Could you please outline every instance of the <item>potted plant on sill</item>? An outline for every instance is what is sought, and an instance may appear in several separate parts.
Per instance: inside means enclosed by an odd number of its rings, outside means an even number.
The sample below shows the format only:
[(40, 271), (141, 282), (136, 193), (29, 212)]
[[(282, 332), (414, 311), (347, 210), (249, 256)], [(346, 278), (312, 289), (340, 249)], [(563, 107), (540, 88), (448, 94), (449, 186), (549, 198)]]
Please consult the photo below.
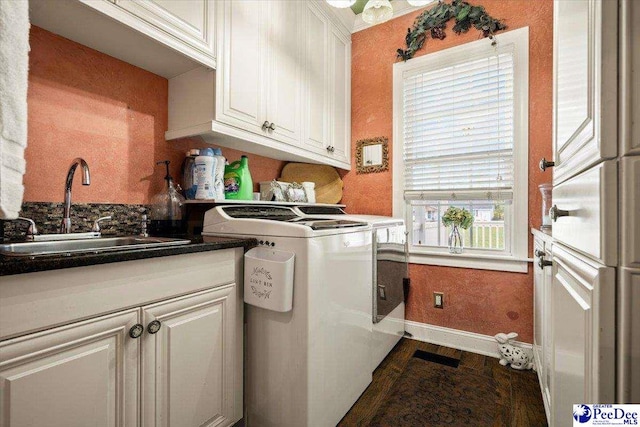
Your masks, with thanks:
[(458, 208), (451, 205), (445, 212), (442, 218), (443, 224), (448, 227), (452, 227), (449, 237), (448, 244), (450, 253), (455, 254), (460, 254), (463, 252), (464, 244), (462, 235), (460, 233), (459, 228), (468, 229), (473, 224), (474, 218), (471, 212), (464, 208)]

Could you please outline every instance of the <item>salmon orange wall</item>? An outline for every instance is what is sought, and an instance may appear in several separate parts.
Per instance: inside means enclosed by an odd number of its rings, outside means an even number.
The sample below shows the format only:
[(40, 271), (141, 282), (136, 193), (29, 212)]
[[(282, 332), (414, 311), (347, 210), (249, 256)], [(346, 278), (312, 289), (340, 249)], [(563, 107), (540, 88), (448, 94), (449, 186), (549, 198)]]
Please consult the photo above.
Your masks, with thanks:
[[(420, 265), (411, 265), (412, 291), (407, 304), (407, 316), (409, 320), (483, 334), (493, 335), (499, 332), (518, 331), (520, 340), (531, 342), (533, 330), (533, 313), (532, 271), (526, 274)], [(552, 0), (471, 0), (472, 4), (484, 6), (490, 15), (505, 20), (509, 30), (529, 26), (530, 35), (529, 104), (529, 223), (531, 227), (539, 227), (541, 206), (538, 185), (551, 180), (551, 174), (539, 172), (537, 162), (544, 156), (551, 158), (552, 86), (552, 47), (553, 31)], [(353, 34), (352, 39), (352, 163), (355, 167), (355, 147), (358, 140), (386, 135), (392, 145), (393, 110), (392, 105), (392, 67), (396, 61), (396, 49), (405, 47), (404, 40), (407, 30), (420, 12), (415, 12)], [(392, 215), (392, 172), (359, 175), (353, 170), (343, 176), (345, 186), (343, 202), (347, 205), (350, 213)], [(481, 34), (473, 29), (466, 34), (456, 35), (448, 25), (447, 37), (442, 41), (429, 38), (416, 57), (476, 40)], [(445, 292), (445, 309), (432, 308), (432, 295), (434, 291)]]
[[(73, 202), (142, 204), (150, 202), (151, 196), (163, 187), (164, 167), (155, 165), (157, 161), (170, 159), (173, 178), (179, 179), (180, 165), (188, 148), (200, 148), (208, 145), (196, 139), (174, 142), (165, 141), (164, 136), (167, 126), (168, 80), (34, 26), (30, 38), (31, 45), (28, 102), (28, 145), (26, 150), (27, 170), (24, 180), (26, 202), (63, 202), (64, 183), (69, 164), (76, 157), (82, 157), (88, 162), (91, 172), (91, 186), (83, 187), (78, 176), (74, 181)], [(278, 176), (284, 162), (251, 155), (249, 159), (254, 182), (274, 179)], [(223, 153), (231, 160), (239, 159), (241, 152), (224, 148)]]

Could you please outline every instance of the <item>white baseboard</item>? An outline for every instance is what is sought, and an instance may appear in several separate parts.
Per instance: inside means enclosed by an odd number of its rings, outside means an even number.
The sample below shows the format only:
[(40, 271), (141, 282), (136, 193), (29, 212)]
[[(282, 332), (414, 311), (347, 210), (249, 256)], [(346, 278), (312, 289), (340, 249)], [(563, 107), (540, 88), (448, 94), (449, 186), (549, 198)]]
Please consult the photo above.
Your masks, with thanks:
[[(405, 331), (413, 335), (413, 339), (424, 342), (436, 344), (497, 358), (500, 357), (497, 347), (497, 343), (493, 336), (489, 336), (465, 331), (405, 320)], [(531, 350), (533, 345), (516, 341), (513, 344), (519, 347)]]

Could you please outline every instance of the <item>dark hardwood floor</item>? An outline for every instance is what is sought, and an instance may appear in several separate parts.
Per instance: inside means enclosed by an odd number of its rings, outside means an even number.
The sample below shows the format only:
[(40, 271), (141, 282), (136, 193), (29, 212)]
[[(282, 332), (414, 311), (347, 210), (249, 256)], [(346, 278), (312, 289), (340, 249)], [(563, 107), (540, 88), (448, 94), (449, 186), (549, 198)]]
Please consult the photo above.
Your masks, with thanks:
[[(412, 408), (402, 408), (403, 418), (399, 414), (397, 424), (393, 421), (399, 403), (390, 406), (388, 401), (399, 392), (396, 381), (407, 382), (406, 371), (409, 363), (435, 363), (421, 360), (416, 362), (413, 356), (417, 349), (457, 359), (461, 362), (457, 368), (442, 367), (443, 370), (452, 369), (451, 376), (455, 373), (458, 379), (457, 384), (453, 379), (447, 392), (454, 396), (446, 405), (455, 407), (458, 396), (469, 396), (469, 392), (476, 393), (474, 389), (461, 390), (465, 384), (465, 376), (479, 384), (486, 382), (496, 394), (487, 396), (487, 390), (477, 392), (482, 396), (472, 396), (486, 406), (480, 410), (491, 414), (492, 426), (525, 427), (547, 426), (544, 408), (536, 374), (534, 371), (519, 371), (499, 365), (498, 359), (464, 351), (403, 338), (376, 370), (373, 375), (373, 381), (355, 404), (338, 425), (342, 427), (378, 425), (424, 425), (474, 425), (460, 419), (452, 418), (441, 417), (438, 422), (432, 422), (416, 413), (411, 416), (406, 415)], [(404, 395), (400, 405), (416, 405), (409, 396)], [(429, 393), (429, 381), (422, 381), (422, 392)], [(432, 393), (442, 395), (442, 380)], [(422, 412), (427, 402), (417, 402), (418, 408), (422, 403)], [(478, 426), (485, 426), (484, 422), (476, 421)], [(442, 375), (445, 383), (448, 375)]]

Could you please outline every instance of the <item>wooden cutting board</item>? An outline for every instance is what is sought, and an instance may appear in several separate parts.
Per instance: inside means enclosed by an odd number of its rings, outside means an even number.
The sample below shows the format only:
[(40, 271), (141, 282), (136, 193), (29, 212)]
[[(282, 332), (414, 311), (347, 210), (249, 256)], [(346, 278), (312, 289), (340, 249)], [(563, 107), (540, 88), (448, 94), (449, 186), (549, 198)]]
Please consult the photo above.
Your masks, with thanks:
[(283, 169), (279, 180), (286, 182), (295, 182), (299, 183), (306, 182), (315, 182), (316, 203), (337, 204), (342, 198), (343, 192), (343, 182), (335, 168), (326, 165), (322, 165), (302, 163), (288, 163)]

